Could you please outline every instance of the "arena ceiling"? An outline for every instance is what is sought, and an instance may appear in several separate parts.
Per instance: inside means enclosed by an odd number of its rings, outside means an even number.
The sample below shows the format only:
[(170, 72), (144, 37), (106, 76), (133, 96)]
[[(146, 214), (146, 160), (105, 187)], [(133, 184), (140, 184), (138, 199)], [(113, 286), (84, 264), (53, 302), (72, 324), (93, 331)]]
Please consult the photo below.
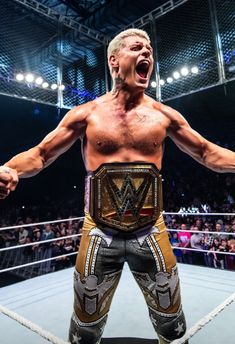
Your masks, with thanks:
[(139, 18), (152, 11), (156, 8), (166, 3), (166, 0), (119, 0), (40, 0), (39, 2), (53, 9), (63, 15), (68, 16), (86, 25), (91, 28), (104, 32), (108, 36), (113, 35), (131, 22)]
[[(12, 96), (67, 108), (83, 103), (110, 90), (111, 84), (106, 61), (106, 53), (107, 45), (111, 38), (123, 29), (130, 27), (142, 28), (149, 33), (154, 47), (155, 64), (150, 86), (147, 93), (154, 98), (165, 101), (176, 98), (214, 86), (224, 84), (235, 79), (235, 35), (234, 22), (235, 0), (89, 0), (12, 0), (0, 2), (0, 94)], [(29, 73), (33, 73), (36, 77), (41, 76), (50, 86), (46, 89), (31, 82), (15, 80), (17, 73)], [(181, 73), (182, 67), (187, 67), (186, 73)], [(64, 91), (58, 89), (60, 85), (65, 87)], [(57, 88), (51, 89), (52, 84)]]

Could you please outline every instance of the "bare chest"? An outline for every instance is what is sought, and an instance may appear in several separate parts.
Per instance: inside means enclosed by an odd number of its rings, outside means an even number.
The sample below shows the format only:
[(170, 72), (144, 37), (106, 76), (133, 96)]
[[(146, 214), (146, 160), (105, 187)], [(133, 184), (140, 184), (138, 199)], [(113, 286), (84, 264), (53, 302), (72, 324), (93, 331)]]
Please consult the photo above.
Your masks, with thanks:
[(146, 111), (141, 110), (139, 111), (133, 111), (128, 114), (118, 113), (118, 112), (107, 114), (104, 116), (94, 116), (93, 120), (87, 131), (87, 142), (97, 151), (104, 154), (111, 154), (121, 149), (135, 150), (147, 155), (153, 155), (162, 145), (162, 143), (166, 135), (166, 130), (162, 118), (159, 117)]

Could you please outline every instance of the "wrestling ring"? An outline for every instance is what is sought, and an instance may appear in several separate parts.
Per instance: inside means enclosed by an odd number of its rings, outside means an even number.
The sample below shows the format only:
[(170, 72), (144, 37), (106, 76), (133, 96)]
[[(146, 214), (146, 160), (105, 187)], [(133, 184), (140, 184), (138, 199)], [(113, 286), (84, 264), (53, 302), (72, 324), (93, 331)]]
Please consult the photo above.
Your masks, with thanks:
[[(17, 343), (28, 344), (41, 344), (49, 342), (56, 344), (69, 344), (66, 340), (72, 310), (73, 294), (73, 267), (48, 274), (46, 274), (1, 288), (0, 301), (1, 323), (1, 344)], [(221, 343), (234, 344), (233, 325), (235, 306), (235, 275), (234, 271), (223, 270), (178, 263), (181, 286), (182, 301), (186, 317), (188, 330), (183, 337), (171, 343), (176, 344), (182, 344), (190, 338), (190, 344), (199, 344)], [(147, 309), (141, 292), (137, 286), (126, 264), (121, 279), (113, 300), (108, 320), (101, 343), (124, 344), (137, 344), (157, 343), (155, 332), (149, 319)], [(16, 270), (37, 267), (48, 267), (47, 263), (57, 259), (76, 255), (76, 251), (60, 256), (46, 258), (0, 269), (0, 279), (4, 273)], [(82, 220), (82, 217), (45, 222), (0, 228), (0, 232), (22, 227), (26, 228), (48, 224)], [(234, 216), (234, 213), (164, 213), (164, 215), (186, 216)], [(0, 248), (0, 255), (6, 258), (9, 252), (19, 249), (19, 245)], [(76, 234), (47, 240), (46, 243), (70, 238), (74, 240), (82, 234)], [(20, 245), (20, 248), (43, 244), (45, 244), (44, 240)], [(235, 237), (235, 233), (210, 231), (209, 234), (224, 235), (231, 235)], [(205, 253), (210, 251), (177, 247), (177, 249), (196, 251)], [(223, 254), (235, 255), (235, 253), (219, 252)], [(178, 229), (168, 229), (168, 231), (181, 231)], [(190, 230), (190, 233), (197, 233), (198, 231)], [(208, 231), (199, 231), (202, 235)]]

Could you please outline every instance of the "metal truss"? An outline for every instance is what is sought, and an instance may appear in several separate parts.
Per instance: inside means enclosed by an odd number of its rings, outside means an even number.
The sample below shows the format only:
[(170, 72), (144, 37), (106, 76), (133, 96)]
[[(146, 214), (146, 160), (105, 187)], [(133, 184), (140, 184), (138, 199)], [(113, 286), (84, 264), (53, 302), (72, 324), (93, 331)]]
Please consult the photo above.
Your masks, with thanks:
[(170, 0), (165, 3), (142, 17), (134, 21), (126, 26), (125, 29), (130, 28), (136, 28), (141, 27), (147, 24), (154, 19), (156, 19), (173, 10), (179, 6), (187, 2), (189, 0)]
[(55, 21), (58, 21), (67, 27), (68, 27), (74, 30), (83, 34), (88, 37), (101, 43), (106, 45), (110, 41), (109, 37), (106, 36), (97, 31), (87, 27), (84, 25), (78, 22), (77, 21), (65, 16), (50, 8), (42, 4), (35, 0), (14, 0), (14, 1), (23, 5), (35, 11), (40, 14), (45, 16)]

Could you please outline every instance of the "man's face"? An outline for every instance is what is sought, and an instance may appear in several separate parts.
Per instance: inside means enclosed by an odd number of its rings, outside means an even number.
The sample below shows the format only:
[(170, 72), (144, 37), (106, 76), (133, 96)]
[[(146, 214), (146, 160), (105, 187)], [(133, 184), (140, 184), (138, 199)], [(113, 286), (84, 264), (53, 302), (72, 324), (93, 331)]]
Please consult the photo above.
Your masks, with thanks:
[(146, 89), (148, 86), (150, 77), (152, 73), (153, 67), (153, 61), (152, 48), (149, 42), (144, 38), (137, 36), (131, 36), (124, 39), (124, 45), (115, 56), (116, 61), (117, 65), (117, 72), (115, 76), (121, 77), (128, 86), (132, 88), (141, 87), (139, 88)]

